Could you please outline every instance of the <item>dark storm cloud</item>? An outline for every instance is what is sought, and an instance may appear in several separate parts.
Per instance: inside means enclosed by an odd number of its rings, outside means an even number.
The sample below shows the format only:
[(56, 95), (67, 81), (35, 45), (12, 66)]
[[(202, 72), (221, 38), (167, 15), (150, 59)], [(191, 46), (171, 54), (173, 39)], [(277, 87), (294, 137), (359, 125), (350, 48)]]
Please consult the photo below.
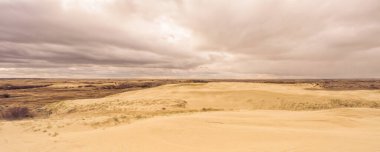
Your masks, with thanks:
[[(30, 71), (40, 71), (45, 76), (57, 76), (52, 68), (56, 67), (70, 74), (87, 75), (91, 77), (103, 76), (116, 77), (162, 76), (173, 77), (231, 77), (235, 78), (276, 77), (380, 77), (380, 2), (376, 0), (306, 0), (302, 1), (290, 0), (243, 0), (239, 1), (215, 0), (124, 1), (118, 0), (53, 0), (30, 1), (26, 0), (0, 0), (0, 65), (1, 77), (11, 76), (15, 74), (37, 76)], [(93, 73), (71, 69), (98, 71)], [(112, 74), (107, 75), (111, 68)]]
[[(131, 23), (130, 19), (121, 20), (110, 15), (93, 12), (84, 12), (80, 10), (64, 10), (61, 1), (42, 1), (38, 3), (30, 1), (5, 1), (0, 3), (0, 32), (1, 30), (0, 40), (1, 62), (9, 63), (30, 62), (30, 64), (14, 64), (15, 67), (35, 67), (39, 65), (43, 67), (48, 66), (60, 66), (64, 65), (68, 66), (81, 64), (84, 65), (92, 65), (131, 66), (169, 68), (186, 68), (198, 65), (190, 60), (185, 59), (174, 65), (178, 57), (187, 58), (193, 57), (193, 55), (182, 52), (183, 48), (177, 48), (173, 45), (163, 44), (165, 40), (160, 39), (156, 33), (149, 33), (152, 29), (143, 29), (149, 27), (144, 19), (137, 19), (137, 23)], [(140, 25), (128, 25), (130, 24), (142, 24)], [(128, 17), (128, 13), (124, 16)]]

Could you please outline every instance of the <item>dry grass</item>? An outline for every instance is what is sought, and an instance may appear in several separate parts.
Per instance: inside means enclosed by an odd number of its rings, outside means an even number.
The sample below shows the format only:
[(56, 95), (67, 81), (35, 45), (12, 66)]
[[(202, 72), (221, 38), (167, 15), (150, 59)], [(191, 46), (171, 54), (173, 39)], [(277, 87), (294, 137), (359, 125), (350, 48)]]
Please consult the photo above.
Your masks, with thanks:
[(205, 112), (210, 111), (223, 111), (223, 109), (209, 108), (203, 108), (199, 111)]
[(12, 90), (23, 89), (27, 89), (40, 88), (49, 86), (51, 84), (43, 85), (15, 85), (9, 84), (5, 84), (0, 87), (4, 90)]
[[(123, 92), (160, 86), (168, 84), (185, 83), (188, 85), (196, 85), (203, 84), (210, 82), (257, 82), (268, 83), (291, 84), (306, 83), (315, 85), (315, 88), (321, 90), (363, 90), (367, 89), (371, 90), (380, 88), (380, 80), (187, 80), (163, 79), (159, 80), (149, 79), (88, 79), (39, 79), (0, 79), (0, 101), (1, 103), (0, 112), (12, 107), (18, 107), (21, 105), (30, 109), (35, 115), (35, 117), (48, 116), (50, 111), (43, 110), (43, 107), (49, 104), (61, 101), (67, 100), (99, 98)], [(379, 108), (380, 103), (376, 101), (352, 100), (333, 99), (329, 101), (317, 102), (303, 101), (291, 102), (291, 100), (286, 100), (286, 102), (281, 102), (282, 98), (276, 99), (268, 97), (269, 103), (262, 103), (256, 98), (252, 98), (251, 109), (272, 109), (295, 110), (311, 110), (326, 109), (348, 107), (362, 107)], [(216, 109), (231, 109), (218, 106), (214, 107), (206, 105), (191, 110), (202, 110), (202, 107), (206, 107), (205, 111)], [(159, 107), (154, 108), (160, 111), (171, 111), (172, 106), (163, 105)], [(176, 108), (180, 108), (187, 104), (178, 104)], [(112, 106), (106, 106), (113, 110)], [(72, 108), (77, 110), (82, 108)], [(74, 113), (76, 111), (68, 111)], [(84, 108), (83, 110), (88, 110)]]
[(16, 107), (20, 105), (27, 107), (33, 111), (36, 117), (44, 117), (48, 115), (48, 112), (40, 109), (45, 105), (65, 100), (99, 98), (123, 92), (159, 86), (161, 85), (168, 84), (186, 82), (192, 82), (189, 80), (154, 80), (114, 79), (42, 79), (0, 79), (0, 102), (2, 106), (12, 107)]
[(7, 120), (17, 120), (26, 118), (30, 118), (34, 116), (33, 115), (27, 107), (10, 107), (0, 112), (0, 118)]
[(293, 110), (297, 111), (308, 110), (321, 110), (325, 109), (342, 108), (380, 108), (380, 102), (378, 101), (370, 101), (352, 100), (332, 99), (326, 102), (306, 102), (308, 101), (302, 102), (274, 102), (270, 103), (254, 104), (253, 108), (256, 109), (261, 109), (280, 110)]
[(11, 97), (10, 94), (6, 93), (5, 93), (1, 95), (0, 94), (0, 98), (10, 98)]

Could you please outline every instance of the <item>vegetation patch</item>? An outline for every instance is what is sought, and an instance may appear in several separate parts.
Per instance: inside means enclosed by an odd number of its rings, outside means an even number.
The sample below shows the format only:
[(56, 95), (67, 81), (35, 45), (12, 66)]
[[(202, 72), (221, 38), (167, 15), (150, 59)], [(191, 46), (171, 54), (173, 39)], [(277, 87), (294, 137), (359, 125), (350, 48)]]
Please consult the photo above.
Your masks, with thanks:
[(27, 107), (12, 107), (4, 109), (0, 112), (0, 117), (1, 119), (10, 120), (18, 120), (28, 118), (32, 118), (33, 116), (33, 115)]
[(6, 93), (2, 94), (1, 93), (0, 98), (10, 98), (11, 97), (10, 94)]
[(25, 89), (40, 88), (49, 86), (51, 85), (17, 85), (5, 84), (0, 87), (0, 88), (4, 90), (10, 90)]
[(378, 101), (370, 101), (352, 100), (332, 99), (331, 100), (324, 102), (287, 102), (271, 103), (271, 106), (265, 106), (265, 104), (260, 106), (255, 106), (255, 109), (270, 109), (289, 110), (297, 110), (295, 111), (302, 110), (320, 110), (324, 109), (343, 108), (380, 108), (380, 102)]

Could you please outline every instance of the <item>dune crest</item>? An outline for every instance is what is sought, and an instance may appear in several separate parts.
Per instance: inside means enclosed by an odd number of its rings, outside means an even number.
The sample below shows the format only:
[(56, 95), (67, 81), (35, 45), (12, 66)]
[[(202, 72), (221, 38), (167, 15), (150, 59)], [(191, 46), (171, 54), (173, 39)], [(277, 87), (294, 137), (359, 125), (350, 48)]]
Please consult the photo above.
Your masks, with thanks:
[(380, 93), (376, 90), (352, 90), (338, 91), (324, 90), (311, 84), (279, 84), (257, 83), (221, 82), (215, 82), (211, 83), (196, 83), (174, 84), (141, 90), (127, 92), (109, 96), (104, 98), (92, 99), (69, 100), (55, 103), (45, 107), (54, 114), (69, 114), (85, 112), (88, 113), (105, 113), (121, 111), (121, 112), (130, 111), (155, 111), (164, 109), (167, 110), (199, 110), (207, 108), (223, 110), (237, 110), (268, 109), (291, 110), (312, 110), (338, 108), (355, 107), (376, 108), (380, 107)]
[(153, 151), (157, 152), (198, 151), (208, 152), (213, 151), (223, 152), (238, 151), (343, 151), (379, 151), (380, 129), (380, 95), (378, 90), (324, 90), (312, 84), (282, 84), (223, 82), (206, 83), (174, 84), (152, 88), (121, 93), (102, 98), (92, 99), (68, 100), (50, 104), (44, 107), (46, 111), (50, 112), (50, 117), (45, 119), (33, 119), (18, 121), (0, 121), (0, 151), (26, 151), (32, 149), (36, 151), (121, 151), (140, 152)]

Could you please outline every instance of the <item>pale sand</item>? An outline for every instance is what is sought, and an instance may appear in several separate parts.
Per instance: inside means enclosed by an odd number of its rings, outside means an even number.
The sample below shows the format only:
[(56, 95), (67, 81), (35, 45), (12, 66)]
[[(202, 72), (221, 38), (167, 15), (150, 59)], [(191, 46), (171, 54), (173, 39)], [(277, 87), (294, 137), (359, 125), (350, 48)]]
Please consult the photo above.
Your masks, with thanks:
[(295, 110), (308, 110), (325, 109), (341, 107), (380, 107), (380, 90), (353, 90), (339, 91), (319, 90), (319, 88), (310, 84), (279, 84), (257, 83), (220, 82), (222, 83), (180, 84), (167, 85), (148, 89), (126, 92), (99, 99), (86, 99), (63, 101), (46, 107), (52, 110), (54, 115), (63, 115), (79, 113), (81, 115), (84, 113), (96, 114), (121, 113), (135, 111), (159, 111), (163, 108), (175, 111), (198, 110), (205, 108), (211, 108), (221, 110), (241, 110), (264, 109)]
[(360, 152), (380, 152), (380, 110), (372, 109), (333, 109), (335, 110), (305, 111), (300, 112), (259, 110), (255, 111), (215, 112), (210, 112), (158, 117), (139, 121), (129, 124), (106, 128), (86, 131), (61, 131), (57, 137), (50, 137), (44, 134), (25, 131), (9, 122), (3, 123), (0, 133), (0, 151), (4, 152), (31, 151), (100, 151), (157, 152), (204, 152), (247, 152), (262, 151), (269, 152), (288, 151), (292, 152), (303, 151), (309, 152), (314, 151), (349, 152), (353, 151)]
[[(271, 84), (249, 83), (208, 83), (206, 84), (178, 84), (122, 93), (103, 98), (63, 101), (46, 106), (45, 108), (52, 111), (52, 116), (47, 119), (40, 119), (17, 121), (0, 121), (0, 152), (27, 151), (137, 151), (143, 152), (198, 151), (226, 151), (231, 152), (276, 151), (358, 151), (375, 152), (380, 151), (380, 112), (378, 108), (380, 101), (380, 90), (372, 90), (326, 91), (309, 84)], [(336, 109), (313, 111), (255, 110), (258, 109), (280, 109), (295, 110), (328, 109), (337, 107), (376, 107), (368, 108)], [(209, 112), (210, 108), (223, 110), (218, 112)], [(207, 112), (193, 113), (205, 108)], [(142, 120), (136, 120), (142, 118), (150, 118)]]

